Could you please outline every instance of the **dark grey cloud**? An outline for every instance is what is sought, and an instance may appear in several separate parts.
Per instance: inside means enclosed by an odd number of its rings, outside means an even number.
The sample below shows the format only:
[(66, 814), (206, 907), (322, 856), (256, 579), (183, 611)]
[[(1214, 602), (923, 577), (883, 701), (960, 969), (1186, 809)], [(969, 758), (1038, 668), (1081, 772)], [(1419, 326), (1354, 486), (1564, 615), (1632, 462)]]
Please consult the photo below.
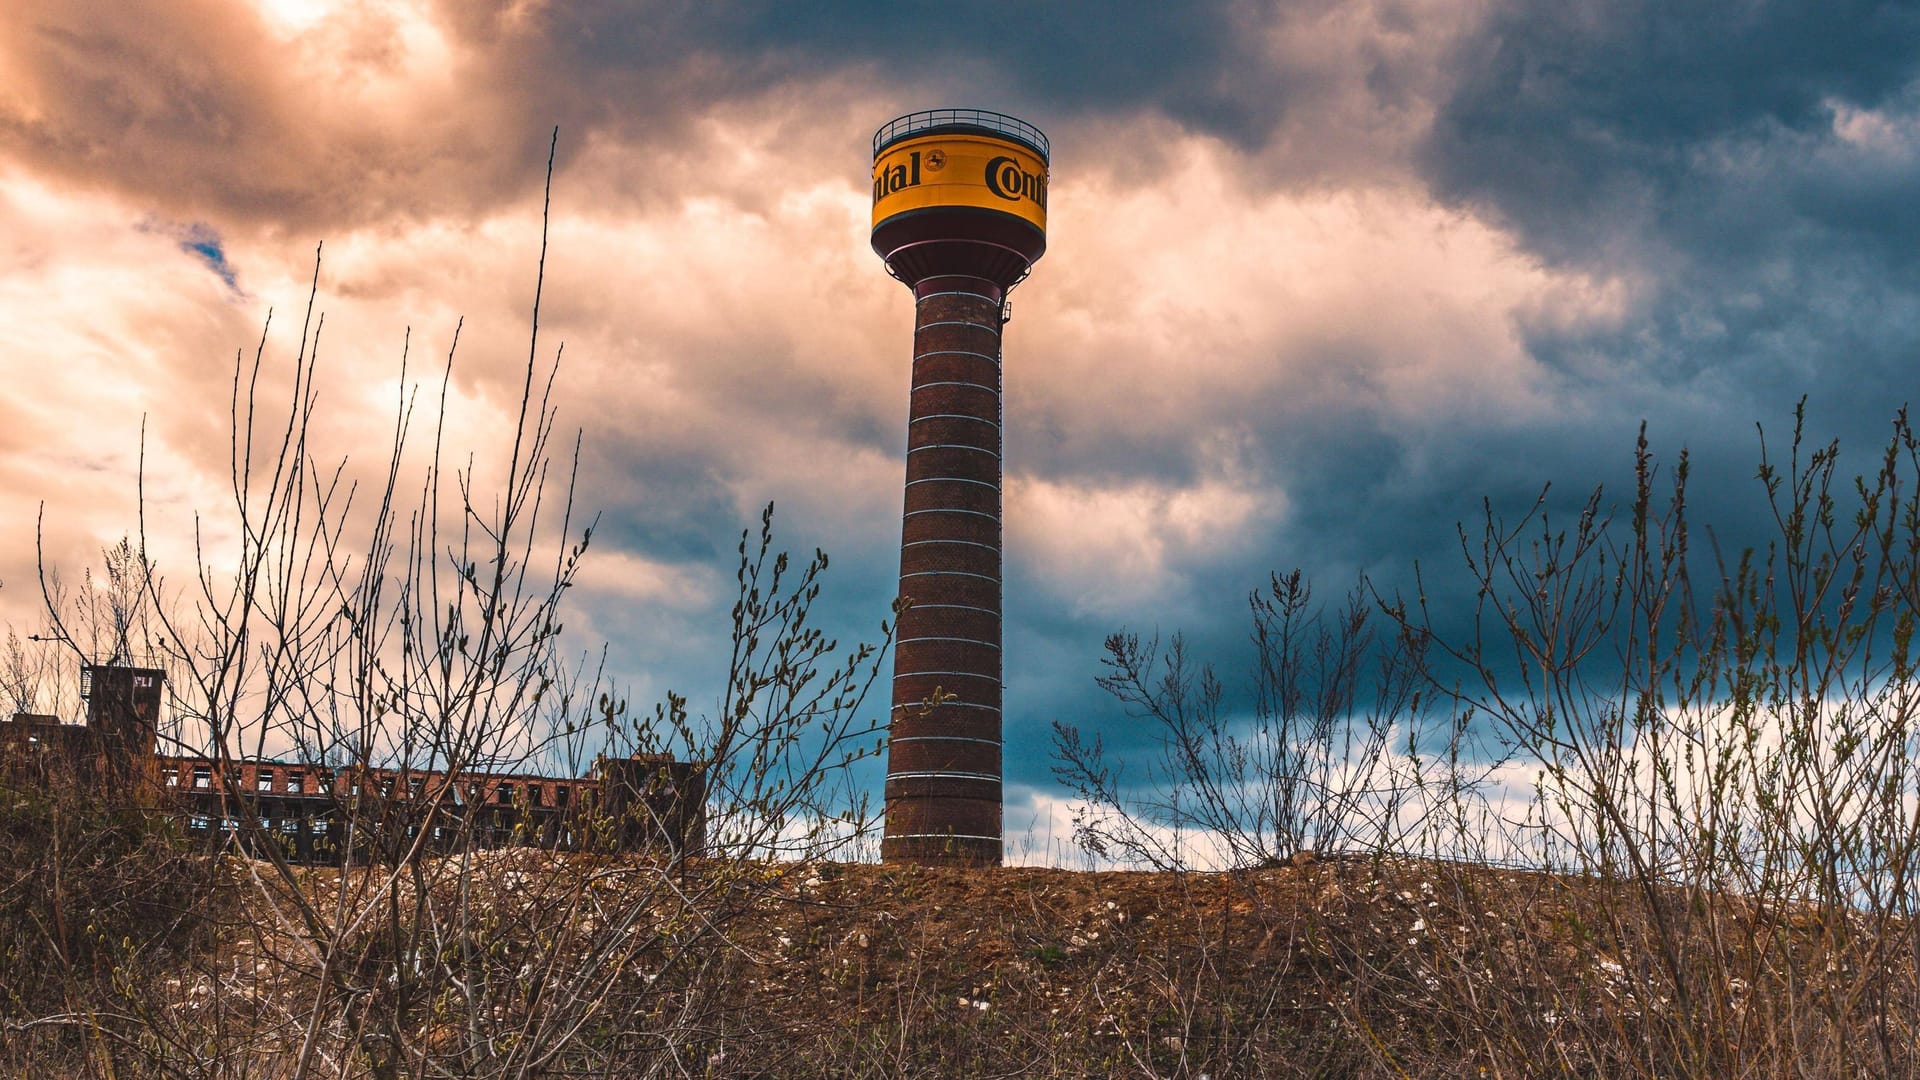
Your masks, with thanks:
[[(1920, 224), (1911, 192), (1920, 180), (1920, 9), (1909, 3), (1509, 5), (1460, 54), (1461, 82), (1439, 115), (1422, 160), (1438, 194), (1509, 223), (1532, 251), (1553, 262), (1611, 269), (1636, 278), (1643, 299), (1626, 324), (1597, 333), (1531, 328), (1529, 350), (1565, 378), (1571, 391), (1616, 416), (1647, 416), (1667, 439), (1725, 448), (1715, 458), (1735, 462), (1732, 445), (1753, 446), (1753, 422), (1781, 430), (1796, 398), (1807, 395), (1815, 433), (1870, 448), (1913, 387), (1907, 373), (1920, 346), (1920, 302), (1913, 279)], [(1706, 476), (1700, 491), (1719, 491), (1737, 483), (1746, 462)]]
[(1689, 196), (1697, 182), (1723, 172), (1723, 193), (1737, 195), (1744, 149), (1825, 132), (1835, 103), (1874, 109), (1904, 91), (1913, 80), (1920, 48), (1920, 12), (1911, 4), (1855, 0), (1838, 3), (1507, 3), (1480, 32), (1462, 43), (1454, 57), (1459, 83), (1439, 112), (1426, 157), (1436, 188), (1446, 196), (1496, 209), (1520, 227), (1537, 249), (1553, 258), (1580, 259), (1610, 248), (1622, 230), (1682, 228), (1702, 204)]
[(1920, 9), (1910, 4), (1509, 4), (1460, 55), (1461, 83), (1441, 109), (1423, 159), (1438, 194), (1509, 223), (1532, 252), (1553, 262), (1615, 271), (1637, 279), (1644, 299), (1628, 324), (1600, 334), (1531, 330), (1529, 348), (1590, 400), (1700, 437), (1732, 420), (1778, 417), (1803, 393), (1823, 427), (1836, 434), (1877, 428), (1908, 393), (1898, 374), (1917, 346), (1912, 271), (1920, 244), (1920, 216), (1908, 194), (1920, 176), (1915, 80), (1920, 77)]
[[(1457, 529), (1476, 530), (1483, 503), (1510, 520), (1527, 510), (1550, 481), (1553, 512), (1564, 520), (1601, 483), (1611, 507), (1630, 501), (1633, 437), (1643, 418), (1662, 460), (1693, 453), (1697, 515), (1732, 547), (1761, 537), (1766, 512), (1752, 479), (1756, 420), (1780, 439), (1799, 395), (1812, 394), (1816, 435), (1842, 435), (1866, 457), (1905, 390), (1920, 320), (1913, 278), (1919, 118), (1920, 22), (1906, 4), (1541, 4), (1506, 4), (1456, 39), (1432, 30), (1435, 8), (1370, 4), (1361, 32), (1337, 26), (1341, 5), (1101, 8), (978, 5), (958, 19), (947, 6), (652, 5), (560, 4), (542, 9), (537, 27), (470, 26), (469, 40), (537, 42), (527, 59), (502, 58), (508, 79), (531, 84), (544, 64), (582, 73), (580, 88), (536, 106), (647, 145), (669, 147), (702, 101), (741, 101), (794, 81), (854, 77), (909, 106), (967, 102), (1027, 112), (1054, 130), (1067, 161), (1107, 124), (1146, 114), (1228, 143), (1256, 187), (1424, 184), (1436, 199), (1512, 231), (1520, 253), (1551, 268), (1628, 282), (1618, 321), (1514, 315), (1525, 356), (1543, 370), (1549, 409), (1489, 409), (1413, 422), (1366, 391), (1393, 376), (1383, 350), (1422, 347), (1417, 337), (1371, 342), (1352, 332), (1318, 344), (1305, 358), (1317, 379), (1220, 386), (1216, 402), (1189, 404), (1189, 430), (1096, 417), (1094, 426), (1010, 400), (1010, 463), (1037, 479), (1092, 485), (1194, 487), (1218, 467), (1209, 440), (1227, 426), (1245, 435), (1244, 462), (1288, 508), (1227, 549), (1172, 552), (1161, 569), (1180, 591), (1120, 609), (1076, 606), (1035, 551), (1008, 549), (1008, 778), (1015, 788), (1047, 789), (1046, 728), (1056, 717), (1095, 725), (1122, 754), (1139, 754), (1150, 734), (1093, 687), (1103, 636), (1117, 629), (1186, 636), (1233, 684), (1251, 663), (1244, 598), (1274, 570), (1305, 567), (1330, 603), (1363, 572), (1386, 593), (1411, 588), (1416, 563), (1444, 629), (1465, 633), (1474, 595), (1462, 569)], [(719, 449), (680, 459), (671, 430), (616, 435), (605, 469), (631, 468), (646, 490), (609, 519), (615, 543), (686, 565), (726, 565), (748, 461)], [(898, 418), (803, 379), (758, 380), (746, 355), (776, 366), (792, 346), (747, 324), (701, 385), (752, 415), (842, 446), (887, 450), (900, 442)], [(892, 591), (891, 512), (831, 522), (832, 502), (801, 491), (786, 534), (801, 551), (818, 542), (839, 556), (826, 621), (848, 639), (864, 636)], [(1327, 158), (1313, 153), (1372, 123), (1384, 134)], [(850, 160), (880, 115), (843, 118)], [(1016, 325), (1008, 365), (1047, 363)], [(1870, 139), (1845, 129), (1854, 112), (1888, 128)], [(1220, 258), (1258, 265), (1262, 237)], [(1376, 319), (1394, 318), (1397, 298), (1382, 295)], [(798, 116), (796, 134), (831, 126)], [(1362, 72), (1329, 71), (1328, 56)], [(700, 671), (690, 650), (678, 670)]]
[(1257, 7), (1233, 4), (1188, 6), (1147, 3), (1038, 5), (999, 0), (964, 7), (924, 0), (879, 5), (846, 3), (795, 5), (772, 0), (719, 4), (669, 2), (644, 6), (601, 0), (551, 6), (542, 16), (558, 54), (596, 69), (632, 69), (664, 63), (681, 72), (703, 72), (702, 56), (724, 65), (735, 88), (745, 91), (801, 76), (862, 67), (906, 91), (969, 90), (979, 102), (928, 101), (915, 105), (976, 104), (1096, 113), (1151, 109), (1221, 132), (1256, 140), (1286, 103), (1279, 95), (1247, 93), (1267, 75), (1251, 52), (1258, 40), (1247, 34), (1262, 13)]
[(1920, 9), (1911, 4), (1858, 2), (1835, 4), (1509, 4), (1459, 53), (1460, 83), (1441, 108), (1422, 159), (1437, 194), (1508, 223), (1532, 252), (1555, 263), (1617, 272), (1636, 280), (1642, 300), (1627, 324), (1598, 333), (1529, 328), (1529, 349), (1599, 409), (1651, 417), (1658, 428), (1695, 441), (1784, 415), (1803, 393), (1821, 431), (1874, 438), (1908, 390), (1899, 374), (1919, 345), (1911, 275), (1920, 246), (1920, 217), (1907, 193), (1920, 176), (1915, 80), (1920, 77)]
[[(1753, 501), (1729, 498), (1752, 472), (1755, 421), (1780, 434), (1798, 397), (1808, 395), (1814, 435), (1840, 437), (1868, 457), (1896, 407), (1913, 393), (1909, 372), (1920, 343), (1920, 304), (1913, 278), (1920, 223), (1910, 192), (1920, 180), (1920, 6), (1865, 1), (1841, 3), (1507, 3), (1455, 53), (1457, 83), (1440, 107), (1419, 161), (1437, 196), (1510, 226), (1529, 251), (1553, 264), (1621, 275), (1633, 283), (1637, 301), (1620, 325), (1576, 330), (1526, 325), (1527, 347), (1595, 417), (1650, 420), (1657, 445), (1689, 444), (1706, 454), (1696, 494), (1724, 502), (1730, 533), (1758, 516)], [(1567, 478), (1619, 478), (1619, 466), (1588, 450), (1561, 463)], [(1620, 455), (1618, 439), (1599, 451)]]

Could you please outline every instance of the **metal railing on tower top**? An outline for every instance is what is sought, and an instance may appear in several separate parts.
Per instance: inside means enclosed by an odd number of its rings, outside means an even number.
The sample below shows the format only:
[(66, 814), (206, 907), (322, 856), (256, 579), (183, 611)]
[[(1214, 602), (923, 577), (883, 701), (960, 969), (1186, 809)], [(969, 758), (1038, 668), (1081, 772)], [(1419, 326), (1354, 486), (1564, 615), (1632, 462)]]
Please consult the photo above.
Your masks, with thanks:
[(973, 128), (1009, 137), (1034, 149), (1045, 159), (1050, 159), (1048, 139), (1038, 128), (1020, 119), (988, 110), (947, 108), (917, 111), (900, 116), (880, 128), (874, 136), (873, 147), (876, 156), (889, 145), (925, 131), (946, 128)]

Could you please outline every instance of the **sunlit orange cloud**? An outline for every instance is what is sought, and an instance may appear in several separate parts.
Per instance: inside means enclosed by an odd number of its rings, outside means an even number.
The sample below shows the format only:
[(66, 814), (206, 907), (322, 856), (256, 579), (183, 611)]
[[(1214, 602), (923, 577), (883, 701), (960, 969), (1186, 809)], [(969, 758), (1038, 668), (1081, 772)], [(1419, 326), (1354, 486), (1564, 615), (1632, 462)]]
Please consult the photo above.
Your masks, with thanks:
[[(853, 573), (867, 593), (888, 591), (899, 507), (910, 304), (867, 249), (866, 140), (873, 126), (918, 101), (856, 69), (754, 87), (697, 55), (667, 76), (542, 69), (541, 6), (513, 5), (485, 18), (429, 5), (279, 0), (258, 5), (159, 3), (130, 19), (123, 4), (27, 3), (7, 15), (0, 114), (0, 339), (11, 389), (0, 428), (0, 615), (33, 623), (33, 508), (46, 502), (49, 547), (71, 563), (134, 527), (134, 467), (144, 417), (154, 551), (165, 566), (189, 560), (194, 511), (212, 514), (226, 487), (229, 381), (272, 308), (276, 387), (297, 347), (316, 244), (322, 241), (319, 457), (375, 471), (391, 430), (403, 344), (413, 334), (407, 375), (431, 388), (462, 316), (449, 429), (455, 453), (490, 469), (521, 383), (539, 251), (543, 170), (551, 129), (560, 128), (539, 357), (550, 362), (561, 344), (560, 426), (584, 431), (580, 500), (607, 513), (602, 561), (582, 579), (580, 632), (613, 636), (624, 669), (647, 685), (722, 629), (733, 530), (775, 499), (799, 542), (868, 557)], [(1526, 320), (1607, 324), (1630, 304), (1630, 284), (1541, 267), (1494, 224), (1437, 204), (1403, 172), (1337, 185), (1325, 160), (1311, 184), (1275, 182), (1277, 162), (1145, 114), (1057, 124), (1051, 252), (1014, 299), (1007, 341), (1009, 551), (1063, 610), (1120, 622), (1176, 603), (1193, 568), (1245, 557), (1288, 519), (1290, 476), (1260, 448), (1273, 431), (1352, 411), (1415, 429), (1568, 407), (1520, 343)], [(1371, 155), (1421, 122), (1412, 107), (1340, 153)], [(217, 235), (232, 286), (181, 240), (197, 224)], [(1152, 135), (1153, 161), (1131, 158), (1125, 128)], [(1325, 33), (1352, 42), (1378, 30), (1336, 22)], [(1298, 27), (1274, 49), (1305, 49)]]
[[(532, 62), (535, 43), (515, 39), (508, 23), (484, 46), (465, 41), (420, 5), (387, 3), (288, 5), (267, 10), (220, 0), (135, 4), (27, 0), (9, 7), (0, 41), (7, 82), (0, 147), (72, 185), (118, 191), (165, 215), (217, 218), (225, 228), (245, 226), (290, 237), (399, 216), (473, 212), (537, 179), (536, 140), (539, 84), (515, 81), (510, 57)], [(275, 14), (299, 13), (296, 35)]]

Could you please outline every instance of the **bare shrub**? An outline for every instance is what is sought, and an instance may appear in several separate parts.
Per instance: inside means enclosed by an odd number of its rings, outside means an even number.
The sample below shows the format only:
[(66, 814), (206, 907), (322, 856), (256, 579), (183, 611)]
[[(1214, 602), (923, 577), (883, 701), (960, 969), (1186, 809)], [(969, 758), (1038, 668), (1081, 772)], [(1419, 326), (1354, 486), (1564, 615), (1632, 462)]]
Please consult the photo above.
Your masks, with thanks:
[(1610, 989), (1613, 1007), (1559, 1016), (1588, 1045), (1616, 1039), (1615, 1070), (1650, 1075), (1906, 1074), (1915, 1067), (1914, 860), (1920, 849), (1911, 639), (1920, 592), (1919, 446), (1902, 412), (1875, 473), (1848, 480), (1840, 473), (1838, 444), (1807, 447), (1798, 419), (1785, 463), (1764, 450), (1758, 471), (1773, 529), (1764, 546), (1727, 554), (1710, 541), (1703, 560), (1688, 515), (1688, 464), (1684, 453), (1664, 482), (1641, 434), (1629, 520), (1616, 524), (1596, 491), (1569, 526), (1550, 522), (1543, 502), (1514, 524), (1489, 518), (1465, 551), (1480, 598), (1479, 636), (1448, 642), (1421, 605), (1395, 614), (1433, 637), (1458, 673), (1458, 700), (1500, 731), (1542, 774), (1535, 819), (1544, 866), (1609, 885), (1568, 901)]
[[(517, 415), (499, 461), (453, 464), (445, 413), (454, 347), (439, 374), (439, 398), (402, 387), (386, 457), (368, 488), (354, 484), (348, 460), (324, 461), (314, 440), (321, 333), (318, 258), (299, 349), (284, 372), (260, 345), (234, 362), (229, 500), (220, 530), (233, 544), (203, 543), (185, 595), (168, 604), (154, 575), (137, 575), (132, 595), (169, 673), (178, 741), (226, 774), (246, 761), (284, 754), (346, 778), (383, 768), (401, 780), (393, 792), (328, 786), (340, 866), (300, 866), (274, 839), (275, 822), (252, 792), (222, 786), (222, 819), (234, 824), (230, 844), (217, 856), (172, 856), (198, 875), (187, 894), (136, 889), (130, 860), (105, 888), (213, 919), (209, 937), (158, 972), (124, 965), (80, 996), (85, 1009), (21, 1000), (12, 1033), (74, 1028), (59, 1071), (192, 1076), (493, 1076), (685, 1073), (736, 1020), (717, 973), (756, 961), (737, 944), (740, 923), (764, 916), (780, 875), (767, 860), (820, 858), (856, 841), (876, 823), (848, 770), (877, 751), (878, 730), (861, 710), (886, 644), (842, 648), (814, 624), (826, 556), (797, 565), (774, 547), (770, 505), (756, 537), (743, 531), (727, 678), (709, 715), (676, 694), (654, 711), (631, 711), (594, 656), (564, 649), (564, 602), (592, 537), (574, 507), (573, 466), (557, 456), (552, 389), (560, 358), (543, 359), (539, 328), (545, 231)], [(492, 809), (465, 795), (459, 777), (489, 773), (586, 773), (598, 757), (675, 760), (696, 778), (707, 830), (666, 842), (644, 799), (628, 808), (640, 821), (612, 820), (610, 805), (579, 806), (570, 850), (541, 850), (532, 835), (491, 836)], [(159, 843), (162, 829), (128, 833), (129, 846)], [(50, 613), (64, 610), (52, 575), (47, 576)], [(406, 777), (454, 777), (407, 791)]]
[(1108, 636), (1100, 684), (1145, 730), (1150, 747), (1138, 776), (1107, 751), (1103, 738), (1062, 721), (1054, 724), (1054, 774), (1076, 796), (1075, 841), (1097, 858), (1167, 870), (1275, 865), (1302, 852), (1399, 850), (1428, 828), (1440, 793), (1451, 803), (1465, 797), (1474, 781), (1461, 771), (1463, 728), (1435, 721), (1423, 704), (1425, 639), (1417, 635), (1377, 632), (1378, 618), (1364, 582), (1331, 610), (1316, 605), (1309, 580), (1298, 570), (1271, 578), (1268, 589), (1249, 596), (1254, 657), (1248, 691), (1235, 701), (1212, 664), (1194, 660), (1177, 634), (1166, 646), (1125, 633)]
[[(1402, 944), (1372, 952), (1350, 940), (1329, 956), (1321, 991), (1335, 1025), (1381, 1074), (1456, 1072), (1461, 1061), (1497, 1074), (1898, 1076), (1912, 1073), (1920, 1008), (1913, 923), (1920, 812), (1913, 633), (1920, 614), (1920, 443), (1901, 412), (1875, 472), (1850, 479), (1840, 472), (1838, 445), (1808, 446), (1798, 421), (1784, 462), (1763, 440), (1758, 475), (1771, 529), (1755, 546), (1729, 553), (1689, 520), (1686, 454), (1664, 476), (1641, 433), (1631, 502), (1617, 518), (1597, 489), (1561, 521), (1546, 494), (1516, 522), (1494, 515), (1460, 536), (1475, 607), (1466, 612), (1432, 612), (1424, 586), (1408, 598), (1374, 597), (1392, 631), (1383, 647), (1360, 634), (1368, 605), (1356, 598), (1329, 628), (1305, 619), (1307, 650), (1288, 649), (1291, 578), (1277, 578), (1255, 617), (1260, 659), (1250, 705), (1236, 710), (1209, 666), (1121, 634), (1109, 639), (1105, 686), (1157, 735), (1158, 757), (1131, 782), (1092, 737), (1057, 727), (1056, 769), (1080, 797), (1080, 842), (1095, 853), (1160, 867), (1185, 868), (1196, 851), (1229, 868), (1269, 864), (1293, 847), (1356, 854), (1377, 868), (1415, 859), (1427, 894), (1409, 909)], [(1525, 909), (1489, 862), (1514, 860), (1535, 871)], [(1335, 777), (1391, 776), (1387, 803), (1351, 797)], [(1318, 910), (1286, 931), (1312, 940), (1327, 928)], [(1390, 659), (1366, 680), (1347, 677), (1377, 651)], [(1523, 771), (1538, 780), (1531, 796), (1510, 786)], [(1381, 732), (1447, 732), (1443, 741)]]

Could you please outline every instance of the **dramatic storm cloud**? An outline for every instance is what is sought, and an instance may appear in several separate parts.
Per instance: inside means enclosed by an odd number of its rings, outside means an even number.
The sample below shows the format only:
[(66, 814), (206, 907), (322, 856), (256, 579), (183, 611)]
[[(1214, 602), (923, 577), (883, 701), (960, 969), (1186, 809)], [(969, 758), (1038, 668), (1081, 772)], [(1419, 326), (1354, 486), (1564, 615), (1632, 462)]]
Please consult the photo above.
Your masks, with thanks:
[(135, 526), (134, 474), (146, 423), (148, 525), (166, 568), (185, 576), (196, 512), (216, 512), (226, 487), (229, 380), (272, 307), (269, 356), (292, 354), (321, 242), (323, 456), (368, 455), (388, 437), (403, 344), (416, 377), (439, 362), (465, 316), (453, 378), (454, 439), (481, 456), (510, 419), (526, 351), (548, 137), (560, 128), (542, 337), (567, 344), (559, 384), (561, 425), (584, 430), (580, 500), (602, 514), (570, 630), (610, 642), (610, 663), (644, 700), (673, 687), (712, 698), (730, 598), (734, 536), (772, 499), (788, 546), (830, 551), (829, 622), (845, 639), (872, 635), (895, 588), (911, 304), (866, 248), (868, 136), (894, 114), (943, 103), (1006, 109), (1046, 128), (1055, 147), (1049, 255), (1016, 294), (1007, 339), (1008, 828), (1051, 813), (1046, 728), (1056, 718), (1099, 725), (1123, 752), (1139, 739), (1092, 684), (1107, 632), (1184, 632), (1231, 673), (1247, 663), (1243, 596), (1275, 570), (1304, 566), (1330, 596), (1364, 573), (1393, 590), (1421, 563), (1437, 604), (1459, 597), (1455, 524), (1480, 512), (1622, 479), (1640, 420), (1666, 455), (1692, 447), (1701, 497), (1735, 539), (1749, 514), (1755, 420), (1781, 430), (1803, 394), (1817, 432), (1867, 451), (1910, 390), (1920, 317), (1920, 19), (1910, 5), (1362, 2), (1046, 5), (513, 2), (439, 0), (24, 0), (0, 12), (0, 356), (8, 383), (0, 434), (0, 610), (33, 626), (36, 508), (51, 556), (70, 568)]

